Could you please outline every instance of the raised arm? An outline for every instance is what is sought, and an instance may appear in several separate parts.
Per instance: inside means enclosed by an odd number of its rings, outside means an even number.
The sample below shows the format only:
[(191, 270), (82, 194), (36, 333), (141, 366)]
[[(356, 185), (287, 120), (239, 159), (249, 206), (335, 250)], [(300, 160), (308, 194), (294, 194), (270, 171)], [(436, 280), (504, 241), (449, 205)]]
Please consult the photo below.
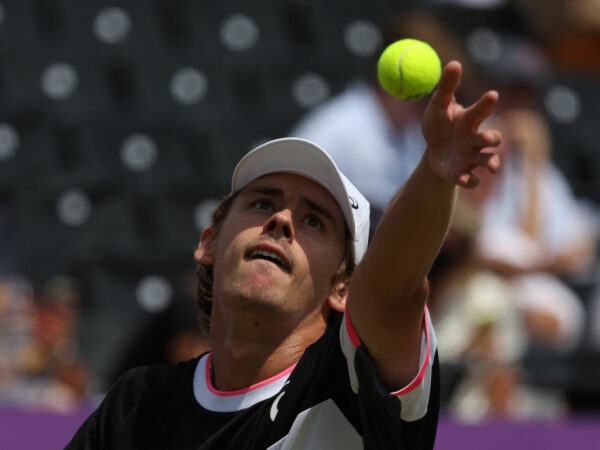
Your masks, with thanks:
[(426, 276), (443, 242), (451, 216), (458, 186), (474, 188), (479, 182), (473, 170), (481, 167), (496, 173), (500, 163), (498, 156), (488, 149), (500, 144), (500, 132), (494, 131), (479, 132), (480, 123), (491, 114), (498, 99), (497, 92), (489, 91), (467, 109), (456, 102), (455, 93), (459, 85), (462, 71), (461, 65), (454, 61), (444, 68), (438, 87), (431, 97), (423, 118), (423, 130), (427, 146), (423, 158), (411, 176), (390, 202), (367, 252), (352, 278), (348, 306), (350, 318), (360, 338), (373, 358), (380, 376), (390, 389), (399, 388), (410, 382), (417, 372), (424, 307), (428, 292)]

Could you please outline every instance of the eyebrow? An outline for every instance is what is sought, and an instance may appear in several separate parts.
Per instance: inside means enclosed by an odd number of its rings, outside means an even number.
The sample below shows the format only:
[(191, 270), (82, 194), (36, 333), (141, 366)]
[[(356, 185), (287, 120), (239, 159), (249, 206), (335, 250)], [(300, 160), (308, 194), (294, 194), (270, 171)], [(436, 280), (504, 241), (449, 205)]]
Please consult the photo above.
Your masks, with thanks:
[[(333, 223), (337, 223), (336, 222), (331, 212), (316, 202), (306, 196), (301, 197), (301, 201), (306, 205), (312, 210), (325, 217)], [(257, 186), (247, 191), (247, 194), (260, 194), (272, 196), (283, 197), (284, 193), (282, 189), (265, 186)]]

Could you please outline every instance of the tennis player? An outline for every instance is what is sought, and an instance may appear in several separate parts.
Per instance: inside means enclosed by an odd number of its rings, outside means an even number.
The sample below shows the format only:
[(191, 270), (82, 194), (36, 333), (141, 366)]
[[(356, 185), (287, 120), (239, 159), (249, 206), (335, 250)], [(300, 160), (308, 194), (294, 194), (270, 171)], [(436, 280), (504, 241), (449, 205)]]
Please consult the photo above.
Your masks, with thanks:
[(194, 256), (198, 267), (201, 325), (210, 332), (211, 351), (179, 365), (135, 368), (125, 373), (72, 439), (66, 449), (413, 449), (433, 449), (439, 410), (439, 372), (436, 339), (426, 306), (428, 291), (427, 274), (443, 242), (459, 186), (473, 189), (478, 183), (474, 168), (497, 172), (500, 162), (493, 149), (501, 140), (499, 131), (478, 131), (481, 122), (492, 113), (499, 94), (491, 90), (466, 109), (454, 97), (463, 70), (458, 62), (450, 62), (444, 69), (439, 85), (432, 95), (423, 118), (423, 131), (427, 146), (421, 162), (390, 203), (369, 245), (369, 204), (337, 168), (335, 162), (317, 144), (292, 137), (270, 141), (251, 151), (239, 162), (233, 174), (231, 191), (214, 213), (212, 225), (204, 230)]

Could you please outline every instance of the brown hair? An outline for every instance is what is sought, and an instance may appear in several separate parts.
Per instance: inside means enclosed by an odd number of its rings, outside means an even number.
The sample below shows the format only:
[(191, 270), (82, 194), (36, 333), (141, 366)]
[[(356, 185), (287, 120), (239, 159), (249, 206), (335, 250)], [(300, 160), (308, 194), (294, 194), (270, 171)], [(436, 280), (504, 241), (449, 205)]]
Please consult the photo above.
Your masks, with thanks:
[[(213, 270), (212, 266), (202, 264), (198, 263), (196, 269), (198, 282), (197, 289), (197, 304), (199, 312), (199, 319), (201, 330), (208, 335), (210, 331), (213, 291)], [(356, 266), (355, 261), (353, 240), (346, 224), (345, 231), (345, 242), (344, 257), (340, 266), (332, 278), (332, 283), (343, 281), (349, 283), (352, 274)], [(214, 230), (213, 238), (218, 235), (228, 214), (232, 204), (238, 194), (237, 192), (224, 197), (217, 206), (212, 215), (211, 224)], [(342, 314), (332, 309), (327, 318), (328, 326), (341, 319)]]

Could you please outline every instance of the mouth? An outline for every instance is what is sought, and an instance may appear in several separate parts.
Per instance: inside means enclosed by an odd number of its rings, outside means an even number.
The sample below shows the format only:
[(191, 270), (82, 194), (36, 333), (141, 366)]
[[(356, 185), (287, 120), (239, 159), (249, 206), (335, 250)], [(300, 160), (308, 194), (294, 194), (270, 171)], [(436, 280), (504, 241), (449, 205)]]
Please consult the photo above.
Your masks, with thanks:
[(255, 249), (248, 254), (247, 258), (252, 260), (256, 259), (260, 259), (265, 260), (271, 262), (275, 264), (279, 267), (286, 272), (290, 273), (290, 267), (288, 261), (281, 255), (273, 251), (262, 249)]

